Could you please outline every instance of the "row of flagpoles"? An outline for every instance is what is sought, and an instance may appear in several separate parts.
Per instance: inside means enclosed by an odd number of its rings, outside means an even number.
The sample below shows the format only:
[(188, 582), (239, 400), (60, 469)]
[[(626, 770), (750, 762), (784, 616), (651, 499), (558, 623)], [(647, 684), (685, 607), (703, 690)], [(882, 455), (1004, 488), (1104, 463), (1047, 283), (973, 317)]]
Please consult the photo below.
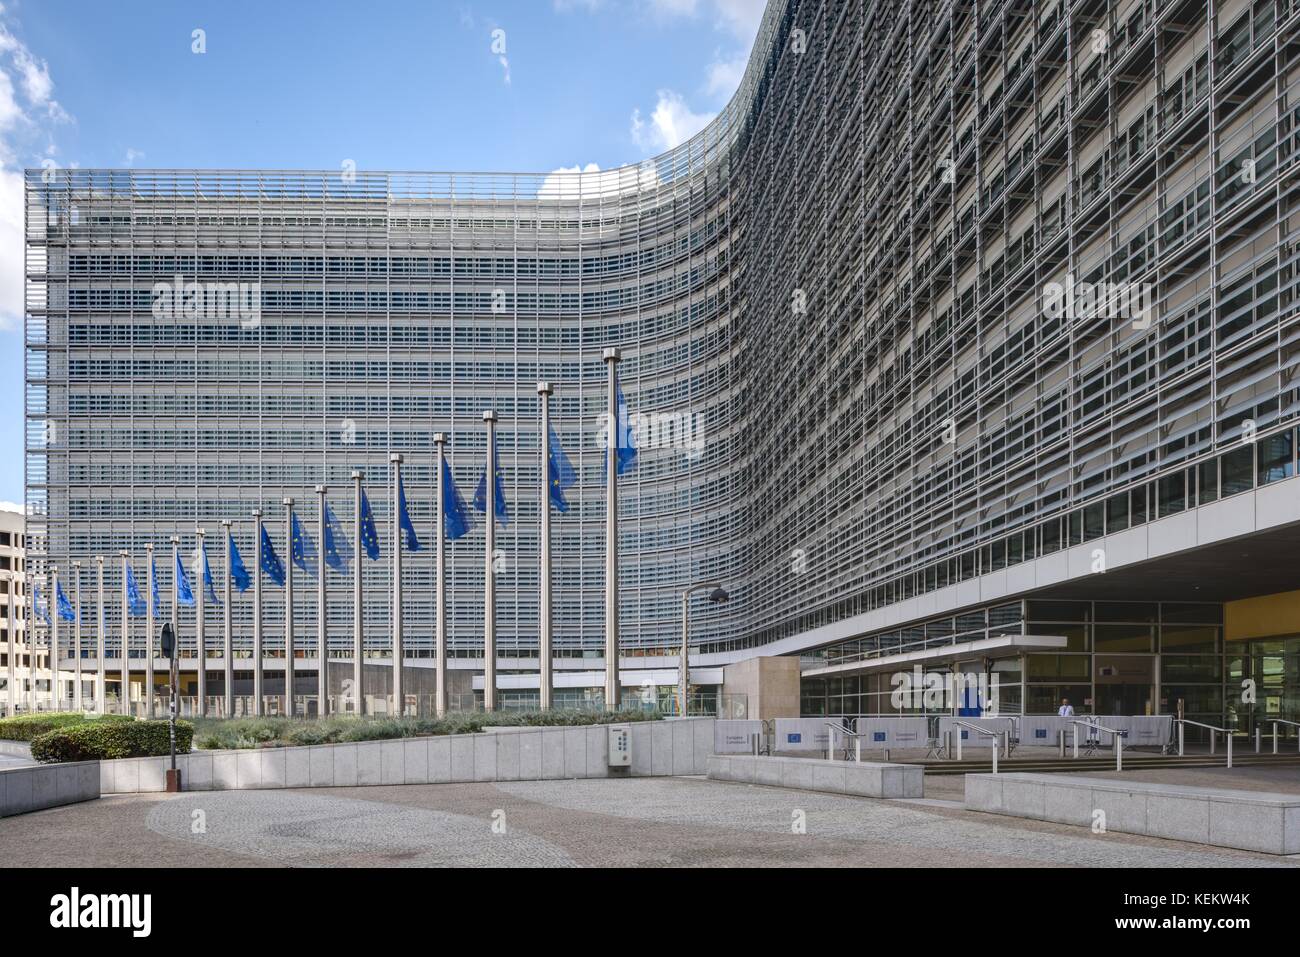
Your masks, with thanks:
[[(198, 528), (195, 570), (201, 586), (195, 591), (179, 555), (179, 538), (172, 535), (172, 627), (177, 630), (179, 606), (195, 607), (199, 714), (206, 714), (205, 600), (223, 604), (224, 715), (233, 715), (232, 588), (253, 590), (253, 714), (263, 714), (262, 575), (285, 590), (285, 687), (289, 714), (293, 712), (294, 664), (294, 564), (316, 580), (319, 635), (318, 710), (328, 714), (326, 597), (328, 568), (346, 574), (348, 541), (326, 497), (327, 487), (317, 484), (319, 552), (296, 514), (292, 497), (283, 498), (289, 566), (277, 554), (260, 509), (254, 509), (254, 575), (249, 574), (231, 530), (232, 520), (222, 519), (226, 565), (222, 598), (217, 598), (203, 530)], [(637, 455), (617, 374), (620, 350), (608, 347), (602, 355), (607, 367), (608, 397), (606, 425), (605, 704), (610, 711), (618, 707), (617, 476), (630, 469)], [(552, 707), (552, 632), (550, 510), (569, 511), (565, 493), (578, 479), (549, 422), (551, 384), (537, 383), (540, 406), (541, 477), (539, 635), (540, 709)], [(475, 524), (456, 484), (447, 457), (447, 436), (440, 432), (433, 435), (436, 450), (435, 647), (435, 713), (442, 717), (447, 711), (446, 543), (469, 535)], [(497, 414), (490, 409), (482, 414), (488, 437), (485, 468), (472, 504), (485, 515), (484, 710), (496, 709), (496, 648), (494, 558), (496, 521), (507, 524), (509, 515), (496, 445)], [(401, 471), (403, 454), (390, 452), (392, 491), (397, 519), (392, 550), (392, 692), (395, 708), (402, 710), (403, 615), (402, 552), (423, 550), (407, 507)], [(130, 683), (129, 617), (145, 615), (149, 649), (145, 659), (148, 714), (153, 715), (155, 617), (162, 617), (153, 544), (147, 544), (149, 602), (142, 598), (128, 552), (122, 550), (122, 700)], [(364, 713), (361, 557), (380, 559), (380, 541), (360, 472), (354, 469), (353, 578), (353, 679), (357, 713)], [(55, 565), (49, 569), (58, 612), (53, 617), (42, 607), (38, 588), (34, 590), (35, 616), (49, 626), (51, 694), (55, 695), (60, 620), (76, 622), (76, 707), (81, 705), (80, 648), (80, 573), (75, 584), (76, 611), (63, 591)], [(99, 618), (96, 706), (103, 708), (105, 679), (103, 557), (97, 557)]]

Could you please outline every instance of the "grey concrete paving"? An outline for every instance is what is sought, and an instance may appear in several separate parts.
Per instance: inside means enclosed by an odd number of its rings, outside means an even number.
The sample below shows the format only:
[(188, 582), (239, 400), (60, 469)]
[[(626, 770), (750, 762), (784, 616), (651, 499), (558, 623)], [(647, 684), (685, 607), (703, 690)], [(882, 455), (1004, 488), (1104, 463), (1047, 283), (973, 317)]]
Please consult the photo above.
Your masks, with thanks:
[(290, 790), (270, 792), (233, 791), (122, 796), (0, 820), (0, 846), (6, 866), (441, 866), (1126, 866), (1297, 867), (1300, 861), (1118, 834), (1094, 835), (1085, 829), (971, 813), (932, 793), (923, 801), (887, 801), (713, 782), (696, 777)]
[(0, 771), (8, 768), (27, 767), (34, 766), (37, 762), (30, 759), (7, 755), (0, 754)]

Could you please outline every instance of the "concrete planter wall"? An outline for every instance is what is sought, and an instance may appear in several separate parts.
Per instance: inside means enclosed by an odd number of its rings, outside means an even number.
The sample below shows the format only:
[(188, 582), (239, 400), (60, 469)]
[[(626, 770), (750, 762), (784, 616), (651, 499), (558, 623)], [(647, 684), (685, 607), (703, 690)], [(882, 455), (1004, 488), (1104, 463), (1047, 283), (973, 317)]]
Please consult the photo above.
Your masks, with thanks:
[(1122, 781), (1067, 775), (1011, 773), (965, 775), (965, 805), (966, 809), (1088, 827), (1102, 820), (1097, 812), (1103, 812), (1106, 830), (1276, 854), (1300, 854), (1300, 795)]
[[(497, 729), (492, 732), (312, 746), (223, 751), (200, 751), (176, 757), (185, 790), (260, 789), (539, 780), (624, 776), (663, 776), (705, 773), (713, 746), (714, 718), (631, 722), (631, 766), (628, 770), (608, 768), (608, 726)], [(100, 762), (100, 788), (104, 794), (164, 791), (169, 758), (140, 758)]]
[(29, 759), (31, 759), (31, 748), (30, 743), (18, 741), (0, 740), (0, 755)]
[(709, 759), (708, 778), (717, 780), (881, 798), (922, 798), (924, 769), (921, 765), (826, 760), (810, 758), (730, 755), (714, 755)]
[(91, 761), (50, 765), (40, 765), (0, 770), (0, 817), (8, 816), (95, 799), (100, 796), (100, 762)]

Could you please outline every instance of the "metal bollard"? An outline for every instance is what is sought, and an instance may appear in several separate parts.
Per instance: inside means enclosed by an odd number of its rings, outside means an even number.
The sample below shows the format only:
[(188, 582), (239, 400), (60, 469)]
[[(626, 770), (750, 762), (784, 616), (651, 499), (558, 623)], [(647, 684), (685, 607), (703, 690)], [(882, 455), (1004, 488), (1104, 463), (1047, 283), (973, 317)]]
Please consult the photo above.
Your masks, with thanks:
[(1180, 757), (1184, 756), (1185, 730), (1185, 725), (1180, 722), (1178, 726), (1178, 754)]
[(1066, 755), (1066, 735), (1064, 729), (1058, 729), (1058, 757), (1064, 759)]
[(1255, 753), (1257, 754), (1261, 753), (1261, 728), (1257, 723), (1255, 730)]
[(956, 743), (956, 759), (961, 762), (962, 758), (962, 730), (958, 728), (953, 728), (952, 733), (954, 734)]
[(1123, 736), (1119, 734), (1115, 734), (1116, 768), (1117, 771), (1122, 771), (1123, 747)]
[(1233, 763), (1233, 736), (1230, 731), (1225, 733), (1227, 741), (1227, 767), (1232, 769)]
[(994, 736), (992, 740), (992, 773), (996, 775), (998, 772), (999, 740), (997, 736)]

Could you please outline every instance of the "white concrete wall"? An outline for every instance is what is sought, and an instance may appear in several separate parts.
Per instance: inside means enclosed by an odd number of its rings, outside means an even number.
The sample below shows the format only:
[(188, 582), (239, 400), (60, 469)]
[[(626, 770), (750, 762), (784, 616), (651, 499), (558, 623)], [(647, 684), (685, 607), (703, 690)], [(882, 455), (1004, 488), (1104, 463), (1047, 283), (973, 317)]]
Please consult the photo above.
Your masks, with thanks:
[[(478, 734), (423, 737), (327, 745), (223, 751), (198, 751), (176, 757), (185, 791), (327, 787), (564, 779), (621, 776), (656, 776), (705, 774), (714, 741), (714, 718), (631, 722), (631, 766), (628, 772), (608, 768), (608, 733), (606, 725), (575, 727), (504, 728)], [(104, 794), (164, 791), (169, 757), (101, 761), (99, 786)]]
[(100, 796), (101, 773), (98, 762), (91, 761), (15, 768), (0, 770), (0, 818), (47, 808), (96, 799)]
[(1106, 830), (1277, 854), (1300, 854), (1300, 795), (1122, 781), (1066, 775), (1011, 773), (1007, 774), (965, 774), (965, 805), (966, 809), (1088, 827), (1104, 821)]
[(842, 761), (808, 758), (734, 755), (714, 755), (709, 759), (708, 778), (715, 780), (881, 798), (922, 798), (924, 769), (921, 765)]

